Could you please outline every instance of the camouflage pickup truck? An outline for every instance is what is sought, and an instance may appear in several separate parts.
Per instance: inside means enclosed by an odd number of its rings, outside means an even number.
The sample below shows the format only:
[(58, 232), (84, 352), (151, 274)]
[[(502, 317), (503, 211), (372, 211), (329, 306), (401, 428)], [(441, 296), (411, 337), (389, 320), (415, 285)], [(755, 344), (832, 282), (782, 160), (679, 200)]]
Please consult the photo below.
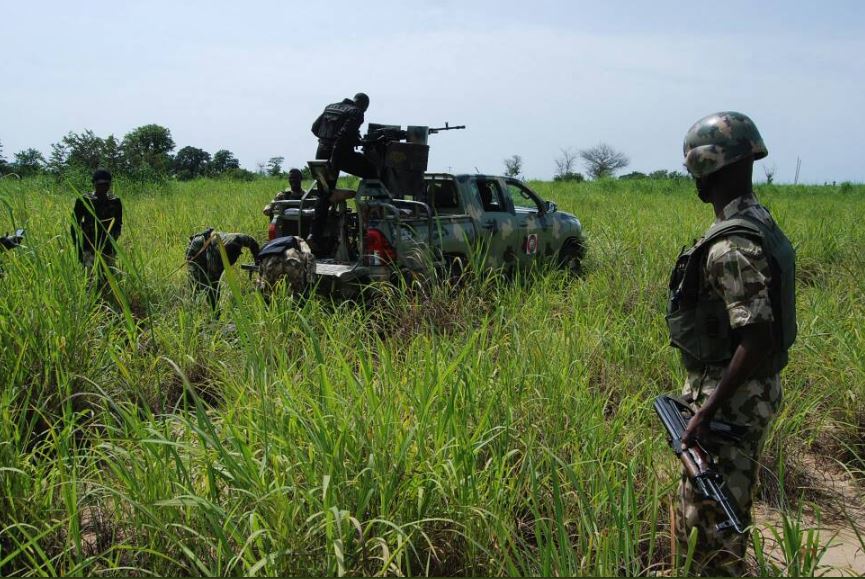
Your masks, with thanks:
[[(366, 151), (381, 165), (381, 178), (360, 180), (357, 190), (336, 189), (330, 192), (333, 207), (328, 218), (328, 237), (333, 240), (331, 252), (316, 256), (316, 274), (325, 288), (351, 283), (393, 279), (394, 274), (427, 275), (434, 269), (452, 274), (460, 272), (468, 264), (490, 269), (510, 270), (526, 267), (539, 260), (549, 260), (561, 267), (578, 273), (584, 253), (584, 239), (580, 221), (574, 216), (558, 210), (555, 203), (543, 199), (524, 183), (516, 179), (489, 175), (426, 173), (427, 146), (415, 137), (411, 143), (391, 138), (371, 140), (379, 150)], [(291, 235), (305, 237), (312, 223), (316, 196), (327, 187), (327, 164), (321, 161), (310, 161), (310, 169), (317, 182), (298, 200), (274, 201), (268, 232), (269, 239)], [(398, 134), (427, 134), (427, 127), (410, 127)], [(370, 125), (370, 132), (379, 130), (384, 125)], [(393, 137), (393, 126), (388, 125), (389, 134)]]

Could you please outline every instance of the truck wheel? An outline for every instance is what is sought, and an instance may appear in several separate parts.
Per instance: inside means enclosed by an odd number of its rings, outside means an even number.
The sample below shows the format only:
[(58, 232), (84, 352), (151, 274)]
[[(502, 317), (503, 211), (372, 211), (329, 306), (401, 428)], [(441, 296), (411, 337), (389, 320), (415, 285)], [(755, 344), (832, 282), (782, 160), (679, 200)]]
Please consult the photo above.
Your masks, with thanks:
[(465, 266), (465, 259), (463, 256), (454, 254), (449, 254), (444, 256), (445, 267), (444, 274), (446, 280), (450, 281), (451, 284), (457, 285), (462, 280)]
[(582, 261), (585, 251), (584, 245), (580, 240), (571, 238), (567, 240), (563, 245), (559, 253), (558, 265), (562, 269), (573, 275), (578, 276), (582, 274)]

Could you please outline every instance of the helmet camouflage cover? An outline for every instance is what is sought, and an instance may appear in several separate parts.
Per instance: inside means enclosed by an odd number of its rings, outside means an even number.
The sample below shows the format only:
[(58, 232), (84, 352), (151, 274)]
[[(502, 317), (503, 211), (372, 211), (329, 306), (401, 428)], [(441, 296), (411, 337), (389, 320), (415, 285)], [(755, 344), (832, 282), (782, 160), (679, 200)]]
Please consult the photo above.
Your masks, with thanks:
[(737, 161), (750, 157), (756, 160), (767, 157), (767, 149), (759, 132), (752, 120), (746, 115), (736, 112), (720, 112), (706, 116), (695, 123), (685, 135), (684, 144), (685, 165), (690, 174), (695, 177), (704, 177)]

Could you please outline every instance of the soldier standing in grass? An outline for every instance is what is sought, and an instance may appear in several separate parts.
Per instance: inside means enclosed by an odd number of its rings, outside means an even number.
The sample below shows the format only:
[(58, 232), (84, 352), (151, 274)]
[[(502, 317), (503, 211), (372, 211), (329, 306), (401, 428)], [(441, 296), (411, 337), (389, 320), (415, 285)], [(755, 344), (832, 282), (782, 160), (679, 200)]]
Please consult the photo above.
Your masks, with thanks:
[[(758, 130), (749, 117), (736, 112), (720, 112), (697, 121), (686, 134), (684, 142), (685, 165), (696, 182), (697, 195), (704, 202), (713, 204), (716, 220), (694, 247), (681, 253), (672, 276), (668, 321), (672, 345), (679, 349), (688, 374), (683, 393), (695, 412), (682, 438), (684, 448), (700, 444), (713, 455), (745, 524), (751, 524), (752, 500), (760, 466), (760, 456), (767, 431), (781, 404), (782, 392), (779, 374), (788, 361), (788, 350), (796, 337), (795, 294), (794, 289), (795, 251), (767, 209), (758, 202), (752, 190), (752, 163), (768, 154)], [(726, 519), (718, 504), (698, 495), (686, 476), (682, 476), (676, 526), (681, 551), (686, 553), (689, 534), (697, 529), (695, 560), (697, 572), (708, 575), (741, 575), (747, 572), (745, 558), (749, 536), (736, 534), (733, 530), (718, 531), (715, 526)], [(745, 435), (738, 443), (712, 436), (707, 427), (712, 419), (745, 426)]]
[[(312, 132), (319, 139), (315, 159), (328, 161), (331, 178), (329, 185), (331, 190), (335, 187), (339, 172), (343, 171), (362, 178), (374, 178), (378, 175), (375, 166), (365, 157), (353, 149), (361, 143), (359, 130), (364, 121), (364, 113), (369, 105), (369, 97), (363, 93), (357, 93), (353, 99), (346, 98), (341, 102), (328, 105), (312, 126)], [(323, 240), (330, 203), (329, 192), (320, 194), (309, 239), (314, 246)]]
[(216, 232), (211, 228), (190, 237), (190, 242), (186, 250), (186, 259), (190, 280), (195, 290), (206, 292), (211, 308), (216, 309), (219, 299), (219, 283), (225, 268), (220, 249), (223, 248), (229, 265), (233, 265), (239, 257), (244, 247), (248, 249), (254, 258), (258, 256), (259, 246), (255, 239), (248, 235), (240, 233), (228, 233)]
[(278, 193), (271, 202), (266, 205), (263, 211), (264, 215), (272, 216), (275, 202), (285, 200), (300, 200), (304, 194), (302, 187), (302, 172), (296, 168), (292, 168), (288, 173), (289, 188)]
[(96, 253), (101, 253), (103, 259), (108, 266), (113, 266), (116, 253), (116, 242), (122, 232), (123, 212), (121, 200), (111, 194), (112, 176), (108, 170), (98, 168), (91, 177), (95, 192), (76, 199), (73, 211), (74, 223), (70, 231), (77, 250), (79, 259), (88, 269), (94, 265)]

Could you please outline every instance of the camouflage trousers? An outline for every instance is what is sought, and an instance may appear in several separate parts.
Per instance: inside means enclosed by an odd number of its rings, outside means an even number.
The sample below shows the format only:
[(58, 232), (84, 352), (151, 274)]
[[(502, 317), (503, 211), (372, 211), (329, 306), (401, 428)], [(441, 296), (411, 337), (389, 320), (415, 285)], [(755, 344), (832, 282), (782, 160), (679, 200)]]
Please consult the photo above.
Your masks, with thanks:
[(203, 264), (196, 261), (188, 262), (188, 270), (190, 283), (195, 291), (205, 293), (212, 308), (216, 308), (218, 304), (220, 295), (219, 284), (223, 272), (221, 261), (214, 267), (208, 267), (208, 263), (212, 264), (216, 262), (209, 262), (205, 260), (198, 260), (204, 262)]
[(277, 255), (270, 255), (263, 258), (259, 265), (259, 273), (256, 283), (258, 289), (267, 297), (271, 295), (279, 283), (284, 280), (287, 290), (294, 294), (303, 294), (315, 284), (315, 258), (306, 242), (298, 238), (299, 249), (289, 248)]
[[(781, 404), (782, 394), (779, 375), (766, 378), (752, 378), (741, 385), (732, 397), (720, 407), (714, 419), (746, 427), (745, 435), (736, 443), (723, 438), (706, 447), (716, 459), (717, 467), (738, 507), (743, 524), (750, 525), (753, 496), (761, 466), (760, 457), (768, 429)], [(697, 539), (694, 557), (694, 573), (709, 576), (742, 576), (748, 571), (745, 556), (750, 538), (749, 533), (740, 535), (731, 530), (718, 531), (715, 526), (725, 520), (725, 515), (717, 503), (698, 494), (684, 473), (679, 488), (680, 499), (676, 515), (676, 528), (680, 554), (684, 556), (687, 552), (689, 536), (693, 529), (697, 528)], [(722, 367), (709, 367), (705, 372), (690, 373), (683, 390), (685, 397), (693, 400), (692, 406), (694, 410), (701, 406), (716, 388), (723, 371)]]

